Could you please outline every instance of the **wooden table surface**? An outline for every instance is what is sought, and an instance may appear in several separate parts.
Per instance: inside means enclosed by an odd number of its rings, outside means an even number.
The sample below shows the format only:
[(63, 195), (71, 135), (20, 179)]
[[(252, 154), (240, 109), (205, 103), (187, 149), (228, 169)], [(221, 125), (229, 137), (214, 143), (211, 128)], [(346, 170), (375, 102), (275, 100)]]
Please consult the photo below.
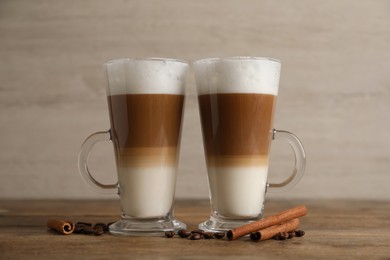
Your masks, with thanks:
[[(333, 258), (342, 259), (390, 259), (390, 203), (386, 201), (345, 201), (341, 200), (291, 201), (270, 200), (266, 202), (266, 216), (300, 204), (306, 205), (309, 210), (308, 215), (301, 219), (301, 227), (307, 234), (303, 237), (282, 241), (270, 240), (259, 242), (253, 242), (246, 238), (234, 241), (220, 240), (203, 240), (193, 241), (176, 237), (170, 239), (163, 237), (118, 237), (107, 234), (100, 236), (91, 236), (74, 234), (66, 236), (48, 230), (46, 226), (46, 220), (50, 218), (67, 219), (75, 221), (100, 222), (108, 223), (116, 220), (119, 215), (119, 201), (106, 200), (96, 201), (58, 201), (54, 200), (34, 201), (16, 201), (2, 200), (0, 204), (0, 259), (16, 258), (21, 259), (37, 258), (42, 259), (51, 259), (66, 258), (77, 259), (81, 258), (92, 259), (148, 259), (152, 258), (165, 259), (248, 259), (252, 258), (261, 259), (297, 259), (318, 258), (329, 259)], [(209, 206), (207, 201), (179, 201), (174, 205), (177, 218), (186, 223), (190, 229), (194, 229), (198, 223), (206, 219), (209, 212)]]

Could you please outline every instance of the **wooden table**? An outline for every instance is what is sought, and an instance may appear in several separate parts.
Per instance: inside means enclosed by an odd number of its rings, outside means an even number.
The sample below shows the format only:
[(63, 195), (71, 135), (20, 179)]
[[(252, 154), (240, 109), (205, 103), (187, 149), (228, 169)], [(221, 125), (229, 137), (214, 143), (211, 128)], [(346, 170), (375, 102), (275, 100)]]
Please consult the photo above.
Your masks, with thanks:
[[(82, 258), (115, 259), (149, 259), (153, 258), (164, 259), (247, 259), (251, 258), (262, 259), (297, 259), (318, 258), (329, 259), (333, 258), (344, 259), (390, 259), (390, 203), (386, 201), (343, 201), (339, 200), (293, 201), (286, 200), (282, 201), (272, 200), (266, 202), (266, 216), (300, 204), (305, 204), (309, 210), (309, 214), (301, 220), (301, 228), (307, 232), (304, 237), (282, 241), (270, 240), (259, 242), (253, 242), (246, 238), (234, 241), (220, 240), (203, 240), (193, 241), (176, 237), (170, 239), (163, 237), (118, 237), (106, 234), (101, 236), (71, 234), (67, 236), (57, 234), (46, 229), (46, 220), (50, 218), (67, 219), (75, 221), (100, 222), (108, 223), (117, 220), (119, 213), (119, 203), (115, 201), (57, 201), (53, 200), (35, 201), (18, 201), (2, 200), (0, 204), (0, 259), (9, 258), (26, 259), (30, 258), (49, 259), (67, 258), (76, 259)], [(198, 223), (207, 218), (209, 211), (208, 201), (179, 201), (174, 204), (177, 218), (187, 223), (190, 229), (194, 229)]]

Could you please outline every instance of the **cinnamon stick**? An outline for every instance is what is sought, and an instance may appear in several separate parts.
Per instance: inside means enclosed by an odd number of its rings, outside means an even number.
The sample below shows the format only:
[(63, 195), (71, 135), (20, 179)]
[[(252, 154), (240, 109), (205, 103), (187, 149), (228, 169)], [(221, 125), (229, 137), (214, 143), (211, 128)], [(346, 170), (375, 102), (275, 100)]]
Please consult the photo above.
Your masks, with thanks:
[(272, 226), (255, 232), (251, 234), (251, 238), (256, 238), (253, 240), (260, 241), (266, 240), (272, 238), (279, 233), (285, 233), (290, 232), (296, 230), (299, 226), (299, 219), (295, 218), (284, 223), (277, 225)]
[(47, 222), (47, 226), (51, 229), (55, 230), (62, 234), (67, 235), (71, 234), (74, 230), (75, 227), (72, 221), (65, 221), (61, 220), (49, 219)]
[(250, 234), (250, 233), (264, 229), (296, 218), (301, 217), (307, 214), (307, 208), (302, 205), (284, 211), (275, 215), (269, 216), (265, 218), (255, 222), (250, 223), (234, 229), (227, 232), (227, 236), (229, 240), (234, 240), (240, 237)]

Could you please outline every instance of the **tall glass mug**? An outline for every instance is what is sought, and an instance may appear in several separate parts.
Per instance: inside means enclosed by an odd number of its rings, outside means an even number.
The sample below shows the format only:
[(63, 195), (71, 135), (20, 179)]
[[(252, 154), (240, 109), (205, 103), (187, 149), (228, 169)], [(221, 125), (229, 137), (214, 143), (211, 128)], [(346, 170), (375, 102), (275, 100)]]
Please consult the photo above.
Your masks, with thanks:
[[(305, 153), (302, 145), (296, 136), (286, 131), (273, 130), (273, 119), (279, 83), (280, 69), (281, 65), (279, 61), (273, 59), (250, 57), (232, 57), (230, 58), (216, 58), (199, 60), (194, 63), (194, 68), (197, 87), (205, 153), (210, 189), (210, 195), (212, 210), (210, 219), (200, 224), (199, 229), (214, 231), (228, 230), (262, 218), (264, 199), (267, 187), (287, 189), (299, 181), (303, 174), (305, 166)], [(291, 146), (295, 154), (295, 165), (292, 173), (285, 181), (275, 184), (267, 183), (270, 145), (271, 140), (281, 139), (287, 141)]]
[[(173, 231), (186, 228), (185, 224), (174, 219), (172, 208), (174, 197), (181, 131), (184, 97), (184, 78), (189, 64), (181, 61), (168, 59), (148, 58), (150, 59), (121, 59), (108, 62), (104, 64), (108, 83), (107, 88), (107, 96), (111, 127), (109, 131), (95, 133), (88, 137), (82, 146), (79, 156), (79, 170), (84, 180), (92, 186), (104, 191), (109, 190), (117, 191), (120, 197), (121, 208), (122, 212), (120, 220), (109, 227), (110, 232), (115, 235), (160, 235), (165, 231)], [(112, 141), (114, 148), (116, 165), (117, 169), (118, 183), (110, 185), (102, 184), (93, 177), (88, 168), (88, 156), (92, 147), (99, 141)]]

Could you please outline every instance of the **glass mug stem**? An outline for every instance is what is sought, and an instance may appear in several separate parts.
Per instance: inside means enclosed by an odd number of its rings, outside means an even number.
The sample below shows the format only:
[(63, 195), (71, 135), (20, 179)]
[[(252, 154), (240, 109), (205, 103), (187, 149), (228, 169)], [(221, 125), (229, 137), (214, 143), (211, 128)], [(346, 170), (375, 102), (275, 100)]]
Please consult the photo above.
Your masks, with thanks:
[(279, 191), (285, 191), (291, 188), (297, 184), (303, 176), (305, 169), (306, 161), (306, 157), (304, 149), (302, 144), (298, 137), (292, 133), (287, 131), (272, 129), (272, 140), (280, 140), (287, 141), (290, 145), (293, 150), (295, 159), (294, 164), (294, 168), (292, 174), (288, 178), (281, 182), (277, 183), (268, 183), (266, 188), (275, 188)]
[(103, 184), (96, 180), (92, 175), (89, 169), (88, 164), (88, 160), (90, 152), (96, 143), (103, 141), (111, 141), (111, 134), (110, 130), (106, 131), (97, 132), (91, 135), (86, 139), (82, 145), (81, 149), (78, 156), (78, 163), (79, 171), (82, 177), (87, 184), (93, 188), (105, 193), (113, 193), (118, 187), (118, 183), (112, 184)]

